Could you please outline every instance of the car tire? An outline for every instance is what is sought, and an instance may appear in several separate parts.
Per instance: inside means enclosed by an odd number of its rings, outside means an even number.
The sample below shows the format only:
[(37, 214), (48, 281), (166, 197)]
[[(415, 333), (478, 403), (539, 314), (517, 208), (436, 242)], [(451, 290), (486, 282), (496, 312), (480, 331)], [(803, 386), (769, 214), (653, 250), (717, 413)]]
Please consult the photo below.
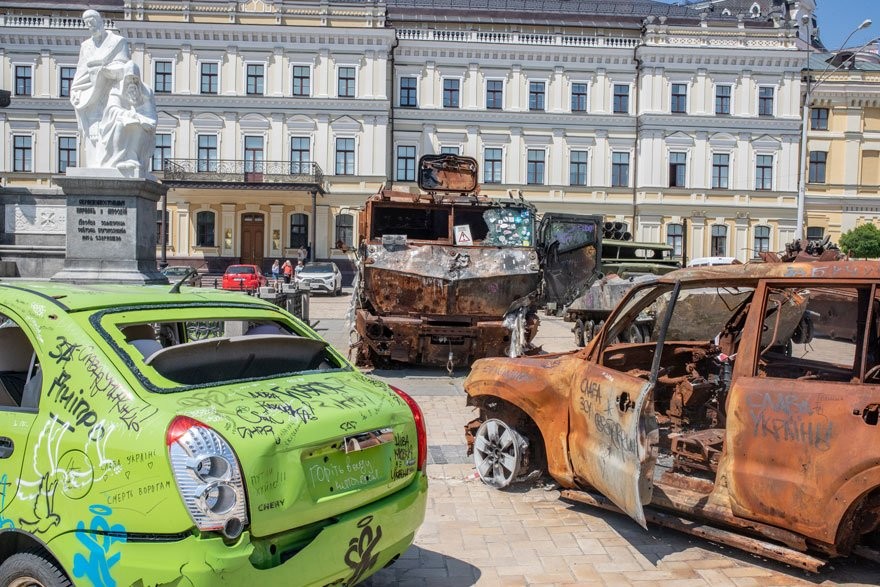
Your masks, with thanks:
[(71, 587), (72, 583), (66, 576), (63, 571), (41, 553), (37, 552), (24, 552), (15, 554), (7, 558), (0, 566), (0, 585), (7, 587)]
[(515, 482), (528, 467), (529, 441), (510, 425), (502, 420), (493, 417), (484, 421), (480, 426), (475, 435), (473, 450), (474, 463), (480, 479), (486, 484), (497, 489), (503, 489)]
[(578, 347), (582, 347), (586, 344), (584, 324), (581, 319), (577, 319), (572, 330), (574, 334), (575, 344)]
[(334, 295), (337, 296), (341, 296), (343, 292), (342, 286), (340, 282), (339, 288), (334, 291)]

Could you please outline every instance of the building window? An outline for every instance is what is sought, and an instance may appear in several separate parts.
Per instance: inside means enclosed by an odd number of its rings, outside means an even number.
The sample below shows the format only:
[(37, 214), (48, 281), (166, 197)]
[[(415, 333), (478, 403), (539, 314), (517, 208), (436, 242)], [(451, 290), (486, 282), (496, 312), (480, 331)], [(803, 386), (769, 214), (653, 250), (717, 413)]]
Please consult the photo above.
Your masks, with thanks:
[(249, 95), (264, 95), (264, 65), (260, 64), (248, 64), (246, 67), (246, 93)]
[(310, 172), (310, 164), (311, 160), (310, 151), (310, 137), (291, 137), (291, 144), (290, 157), (291, 167), (290, 174), (304, 174)]
[(685, 187), (686, 183), (686, 153), (682, 152), (669, 152), (669, 187)]
[(293, 66), (293, 88), (292, 92), (294, 96), (310, 96), (310, 76), (311, 74), (309, 66)]
[(823, 151), (811, 151), (809, 154), (809, 183), (825, 183), (826, 179), (826, 170), (827, 152)]
[(612, 174), (611, 183), (612, 187), (625, 187), (629, 185), (629, 153), (623, 152), (614, 152), (612, 155)]
[(486, 109), (503, 109), (503, 81), (499, 80), (487, 80), (486, 85)]
[(758, 155), (756, 159), (756, 190), (772, 190), (773, 170), (773, 155)]
[(75, 75), (76, 67), (60, 67), (59, 92), (59, 97), (70, 97), (70, 88)]
[(811, 130), (828, 130), (829, 108), (812, 108), (810, 113), (811, 119)]
[(669, 224), (667, 227), (667, 239), (666, 237), (667, 244), (673, 247), (673, 256), (678, 257), (682, 257), (683, 243), (683, 224)]
[(338, 249), (340, 243), (347, 248), (352, 247), (354, 242), (353, 233), (354, 218), (352, 214), (338, 214), (335, 219), (336, 228), (335, 233), (336, 238), (335, 242)]
[(629, 86), (624, 84), (615, 84), (613, 90), (613, 113), (629, 113)]
[(156, 61), (154, 64), (154, 85), (153, 89), (155, 93), (172, 93), (172, 61)]
[(290, 248), (305, 248), (308, 243), (308, 215), (300, 213), (293, 213), (290, 217), (289, 244)]
[(196, 214), (196, 246), (201, 247), (215, 247), (215, 213), (210, 211), (201, 211)]
[(729, 154), (713, 154), (712, 175), (712, 188), (719, 189), (729, 189)]
[(217, 135), (197, 135), (198, 152), (197, 167), (198, 172), (217, 172), (217, 158), (218, 154), (217, 147)]
[(545, 155), (545, 150), (529, 149), (527, 152), (527, 184), (534, 185), (542, 185), (544, 181)]
[(711, 228), (711, 256), (727, 256), (727, 226), (721, 225), (713, 225)]
[(32, 66), (15, 66), (15, 96), (32, 96)]
[(460, 147), (456, 146), (443, 146), (440, 150), (440, 154), (444, 154), (459, 155), (460, 153)]
[(671, 97), (671, 113), (686, 113), (687, 109), (687, 84), (672, 84)]
[(355, 138), (336, 138), (336, 175), (354, 175), (355, 171)]
[(399, 181), (415, 181), (416, 148), (413, 146), (397, 146), (397, 170), (396, 179)]
[(200, 90), (201, 94), (218, 94), (219, 88), (219, 63), (201, 63), (200, 74)]
[(715, 105), (715, 115), (730, 115), (731, 111), (731, 86), (727, 85), (716, 86)]
[(163, 242), (167, 244), (169, 242), (170, 220), (170, 212), (166, 211), (164, 215), (164, 242), (163, 239), (163, 217), (162, 210), (156, 210), (156, 242), (157, 246), (161, 246)]
[(535, 81), (529, 83), (529, 110), (534, 111), (541, 111), (545, 110), (545, 82), (533, 82)]
[(765, 252), (769, 252), (770, 248), (770, 227), (766, 226), (756, 226), (755, 229), (753, 257), (759, 257), (759, 253)]
[(157, 133), (155, 136), (155, 146), (151, 162), (152, 171), (160, 171), (164, 170), (164, 164), (167, 159), (171, 158), (171, 134), (161, 133), (162, 134)]
[[(251, 173), (263, 173), (263, 167), (264, 153), (263, 140), (263, 136), (244, 136), (244, 160), (245, 166), (244, 170), (246, 174)], [(249, 179), (246, 176), (246, 181)]]
[(502, 149), (498, 148), (486, 148), (484, 151), (484, 183), (502, 183)]
[(402, 77), (400, 80), (400, 107), (414, 108), (417, 107), (417, 79), (413, 77)]
[(587, 84), (583, 83), (573, 83), (571, 87), (571, 108), (572, 112), (587, 112)]
[(820, 241), (824, 239), (824, 227), (807, 227), (806, 232), (806, 237), (807, 241)]
[(58, 172), (63, 173), (70, 167), (76, 167), (77, 163), (77, 137), (58, 137)]
[(765, 116), (769, 117), (774, 115), (774, 87), (759, 87), (758, 116)]
[(587, 164), (588, 156), (587, 151), (570, 151), (570, 185), (575, 186), (585, 186), (587, 182)]
[(32, 159), (32, 136), (13, 136), (13, 149), (14, 153), (13, 162), (13, 171), (20, 172), (33, 172)]
[(340, 67), (338, 70), (338, 97), (355, 97), (355, 67)]
[(460, 108), (460, 81), (457, 79), (443, 79), (443, 108)]

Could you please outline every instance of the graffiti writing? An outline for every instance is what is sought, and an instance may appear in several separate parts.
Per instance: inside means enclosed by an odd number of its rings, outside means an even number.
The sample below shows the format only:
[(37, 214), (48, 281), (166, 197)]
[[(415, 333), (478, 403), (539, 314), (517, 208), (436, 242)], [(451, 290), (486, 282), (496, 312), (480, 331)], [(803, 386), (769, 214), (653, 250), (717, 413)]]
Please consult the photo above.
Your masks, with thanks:
[(353, 575), (346, 581), (344, 585), (355, 585), (375, 566), (378, 559), (378, 554), (374, 555), (373, 551), (378, 544), (382, 536), (382, 528), (378, 524), (374, 530), (371, 524), (373, 520), (373, 516), (367, 516), (358, 522), (358, 526), (361, 530), (360, 536), (351, 539), (345, 555), (345, 564), (353, 570)]
[(408, 436), (395, 436), (394, 461), (394, 465), (391, 476), (392, 480), (397, 480), (406, 478), (414, 472), (416, 460), (415, 455), (415, 448)]
[(309, 477), (312, 486), (329, 485), (331, 491), (345, 491), (368, 484), (371, 480), (375, 480), (378, 476), (378, 472), (375, 468), (373, 462), (367, 459), (351, 459), (347, 457), (345, 463), (320, 463), (311, 465), (308, 469)]
[(779, 394), (768, 392), (764, 393), (753, 393), (747, 397), (746, 402), (753, 426), (752, 431), (755, 437), (769, 438), (779, 442), (790, 442), (803, 445), (821, 451), (829, 451), (833, 434), (833, 425), (823, 413), (814, 410), (806, 399), (796, 394)]
[(261, 495), (277, 489), (286, 481), (287, 473), (282, 470), (275, 471), (272, 467), (266, 470), (249, 476), (249, 481), (248, 486), (251, 494)]
[(607, 438), (613, 448), (632, 455), (637, 454), (637, 442), (635, 438), (627, 434), (619, 422), (613, 418), (608, 418), (601, 414), (595, 413), (593, 417), (596, 430), (602, 435)]
[(5, 508), (5, 504), (7, 493), (7, 489), (10, 484), (8, 481), (7, 475), (5, 472), (0, 478), (0, 529), (8, 528), (9, 529), (15, 528), (14, 520), (4, 517), (2, 514)]
[(76, 578), (87, 577), (95, 587), (113, 587), (117, 584), (110, 571), (121, 560), (121, 552), (111, 553), (114, 544), (118, 542), (126, 542), (126, 528), (120, 524), (109, 525), (106, 518), (112, 514), (112, 510), (109, 506), (95, 504), (89, 507), (89, 511), (94, 515), (87, 531), (83, 521), (77, 522), (76, 539), (86, 548), (87, 556), (80, 553), (74, 554), (73, 563), (73, 573)]
[(86, 399), (82, 397), (84, 393), (83, 389), (79, 389), (78, 393), (67, 384), (71, 377), (66, 370), (62, 369), (61, 373), (54, 378), (47, 393), (47, 397), (54, 399), (55, 403), (73, 417), (77, 425), (91, 428), (97, 420), (97, 414)]

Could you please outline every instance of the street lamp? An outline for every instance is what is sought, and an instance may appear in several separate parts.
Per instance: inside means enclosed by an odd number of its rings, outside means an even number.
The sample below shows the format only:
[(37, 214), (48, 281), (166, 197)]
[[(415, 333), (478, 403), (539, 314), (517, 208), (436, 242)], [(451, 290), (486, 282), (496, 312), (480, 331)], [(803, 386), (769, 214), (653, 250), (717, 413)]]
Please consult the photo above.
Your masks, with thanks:
[[(802, 127), (799, 170), (799, 178), (797, 202), (797, 214), (795, 236), (795, 240), (802, 240), (804, 236), (805, 197), (806, 182), (808, 170), (807, 149), (807, 136), (813, 90), (820, 85), (845, 64), (845, 59), (833, 69), (829, 70), (831, 63), (821, 72), (816, 83), (811, 85), (812, 77), (808, 72), (806, 83), (806, 88), (802, 110)], [(872, 19), (866, 19), (846, 37), (838, 51), (842, 50), (855, 33), (872, 25)], [(854, 51), (854, 55), (869, 45), (880, 40), (879, 37), (869, 41)]]

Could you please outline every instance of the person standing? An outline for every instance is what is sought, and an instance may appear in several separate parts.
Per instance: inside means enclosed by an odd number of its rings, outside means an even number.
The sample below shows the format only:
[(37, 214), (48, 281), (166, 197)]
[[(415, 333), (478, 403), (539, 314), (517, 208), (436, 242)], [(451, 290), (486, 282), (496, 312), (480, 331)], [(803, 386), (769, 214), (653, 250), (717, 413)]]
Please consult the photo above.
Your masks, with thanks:
[(284, 262), (282, 266), (282, 271), (283, 275), (284, 283), (289, 284), (291, 280), (293, 273), (293, 267), (289, 259)]
[(271, 268), (271, 272), (273, 279), (274, 283), (277, 284), (280, 274), (281, 270), (281, 266), (279, 261), (277, 258), (273, 263)]
[(295, 269), (295, 275), (298, 277), (301, 273), (304, 267), (304, 264), (302, 260), (299, 260), (297, 265)]

